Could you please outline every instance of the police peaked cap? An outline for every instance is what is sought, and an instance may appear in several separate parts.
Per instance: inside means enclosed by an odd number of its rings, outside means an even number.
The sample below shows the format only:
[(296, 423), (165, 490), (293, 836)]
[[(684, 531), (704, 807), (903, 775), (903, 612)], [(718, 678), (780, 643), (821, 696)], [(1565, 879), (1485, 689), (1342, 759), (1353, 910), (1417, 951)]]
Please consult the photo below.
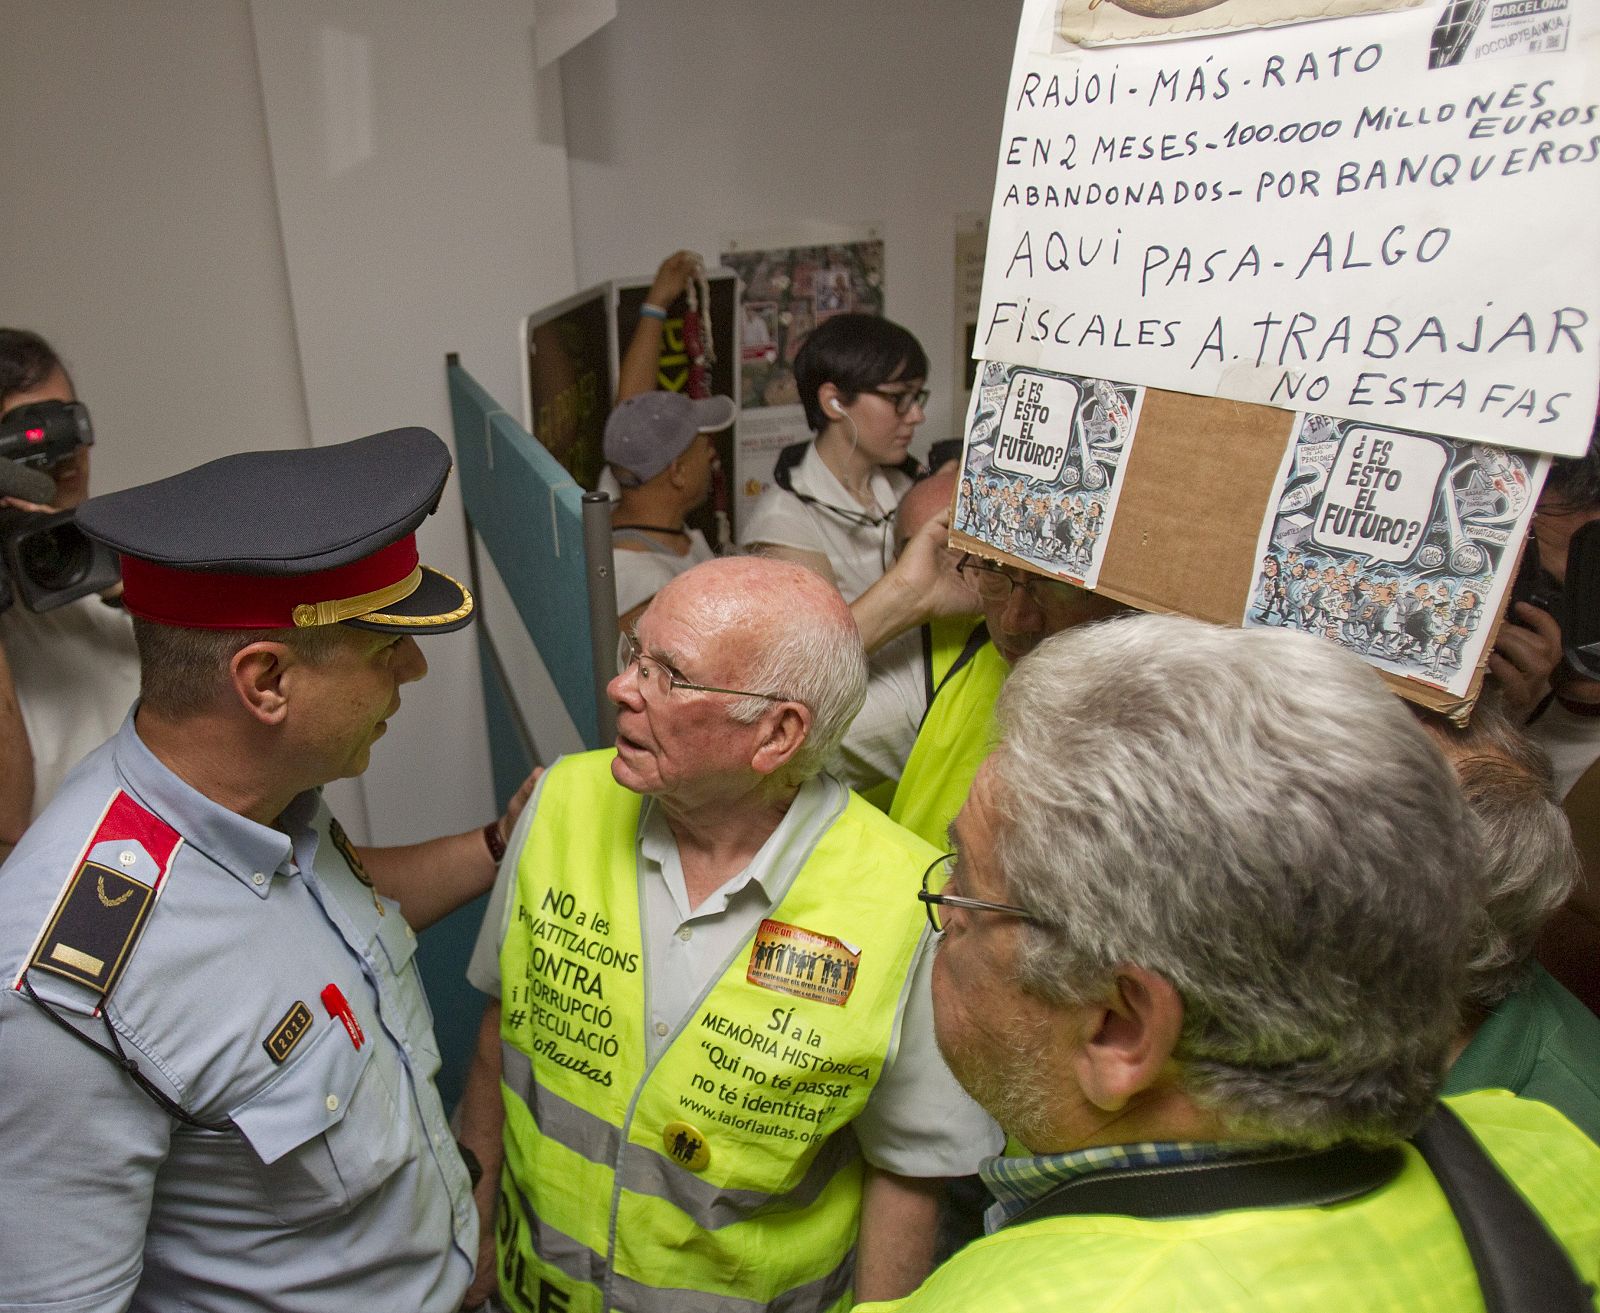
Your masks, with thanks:
[(125, 607), (135, 616), (166, 625), (207, 629), (301, 628), (338, 622), (373, 630), (422, 634), (454, 630), (470, 622), (474, 601), (465, 586), (419, 562), (414, 530), (436, 508), (451, 468), (450, 453), (431, 431), (414, 427), (393, 430), (333, 446), (250, 452), (223, 457), (177, 475), (86, 501), (76, 515), (81, 529), (121, 554)]

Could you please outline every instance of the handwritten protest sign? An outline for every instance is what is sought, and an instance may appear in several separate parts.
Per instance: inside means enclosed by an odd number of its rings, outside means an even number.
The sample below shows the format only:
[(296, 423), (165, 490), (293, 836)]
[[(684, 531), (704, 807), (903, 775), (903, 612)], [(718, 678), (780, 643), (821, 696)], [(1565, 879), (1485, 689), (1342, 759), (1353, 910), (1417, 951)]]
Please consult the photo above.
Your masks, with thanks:
[(1600, 206), (1600, 5), (1569, 0), (1466, 5), (1438, 0), (1405, 10), (1148, 44), (1077, 48), (1059, 33), (1092, 0), (1027, 0), (1008, 92), (975, 356), (1572, 456), (1586, 448), (1600, 385), (1600, 251), (1592, 238), (1592, 216)]
[(1351, 649), (1381, 668), (1464, 697), (1484, 653), (1549, 461), (1490, 446), (1317, 415), (1302, 415), (1286, 453), (1276, 512), (1265, 523), (1258, 552), (1260, 567), (1243, 619), (1245, 626), (1290, 626), (1319, 634)]
[(1123, 483), (1120, 474), (1129, 455), (1143, 394), (1141, 390), (1109, 382), (990, 362), (983, 364), (968, 419), (966, 444), (954, 523), (956, 530), (1013, 558), (1081, 586), (1095, 587)]

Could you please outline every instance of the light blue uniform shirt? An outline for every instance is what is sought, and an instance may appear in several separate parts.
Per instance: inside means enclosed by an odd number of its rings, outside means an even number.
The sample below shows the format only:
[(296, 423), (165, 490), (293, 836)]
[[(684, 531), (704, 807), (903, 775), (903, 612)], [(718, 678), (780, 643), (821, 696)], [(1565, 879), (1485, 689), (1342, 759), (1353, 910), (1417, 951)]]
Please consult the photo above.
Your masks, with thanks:
[[(0, 1310), (190, 1310), (194, 1313), (455, 1310), (471, 1276), (479, 1231), (469, 1183), (433, 1081), (440, 1058), (415, 962), (415, 939), (396, 906), (359, 882), (328, 836), (331, 816), (316, 791), (300, 795), (280, 817), (281, 831), (254, 823), (202, 797), (159, 762), (139, 740), (132, 718), (76, 769), (0, 870), (0, 1176), (7, 1204), (0, 1234)], [(110, 800), (119, 789), (183, 835), (132, 957), (104, 1009), (124, 1048), (155, 1084), (193, 1116), (229, 1129), (204, 1131), (171, 1118), (112, 1062), (62, 1031), (15, 987), (35, 942)], [(27, 981), (60, 1013), (103, 1046), (109, 1042), (89, 988), (35, 968)], [(263, 1044), (299, 1003), (312, 1022), (279, 1063)], [(348, 1003), (361, 1039), (331, 1014), (323, 996), (331, 984)], [(155, 863), (136, 847), (118, 867), (150, 884)]]

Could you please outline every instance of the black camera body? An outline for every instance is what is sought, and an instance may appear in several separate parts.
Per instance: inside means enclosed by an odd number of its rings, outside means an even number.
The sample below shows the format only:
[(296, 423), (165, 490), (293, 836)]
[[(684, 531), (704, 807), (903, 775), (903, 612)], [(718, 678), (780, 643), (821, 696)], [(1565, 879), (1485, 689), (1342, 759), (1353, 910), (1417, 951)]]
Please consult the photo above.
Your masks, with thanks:
[(0, 458), (31, 468), (46, 472), (72, 455), (79, 447), (94, 445), (93, 429), (87, 408), (80, 402), (42, 401), (14, 408), (0, 417)]
[[(0, 612), (20, 600), (29, 611), (44, 612), (113, 586), (121, 575), (115, 553), (81, 533), (71, 510), (43, 514), (7, 507), (0, 508)], [(0, 459), (45, 475), (81, 447), (93, 445), (93, 430), (87, 408), (80, 402), (45, 401), (15, 408), (0, 417)]]
[(1600, 521), (1594, 521), (1574, 532), (1568, 548), (1564, 585), (1543, 568), (1536, 540), (1528, 540), (1520, 569), (1512, 588), (1510, 603), (1527, 602), (1549, 613), (1561, 627), (1565, 662), (1581, 677), (1600, 681)]

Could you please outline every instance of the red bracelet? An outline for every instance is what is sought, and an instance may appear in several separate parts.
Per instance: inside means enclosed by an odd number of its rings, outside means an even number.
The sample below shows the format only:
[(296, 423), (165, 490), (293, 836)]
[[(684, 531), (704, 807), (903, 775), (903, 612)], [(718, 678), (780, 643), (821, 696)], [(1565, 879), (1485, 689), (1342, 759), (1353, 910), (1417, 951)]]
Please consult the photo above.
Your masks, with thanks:
[(497, 865), (501, 862), (506, 853), (506, 844), (501, 835), (498, 818), (491, 821), (483, 828), (482, 833), (486, 847), (493, 862)]

